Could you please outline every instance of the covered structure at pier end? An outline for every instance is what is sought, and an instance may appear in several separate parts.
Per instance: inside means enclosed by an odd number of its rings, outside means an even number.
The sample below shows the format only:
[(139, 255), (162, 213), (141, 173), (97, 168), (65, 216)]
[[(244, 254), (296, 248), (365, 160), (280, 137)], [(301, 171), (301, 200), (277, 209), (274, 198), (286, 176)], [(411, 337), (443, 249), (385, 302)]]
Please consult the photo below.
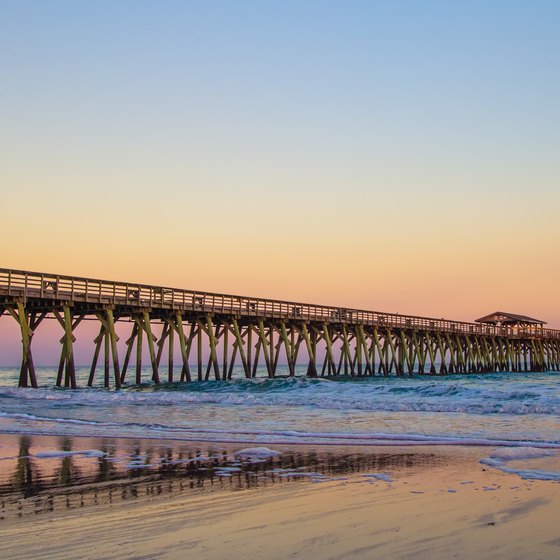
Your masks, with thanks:
[(485, 324), (497, 326), (503, 326), (526, 329), (542, 329), (547, 322), (527, 316), (500, 311), (495, 312), (475, 320), (475, 322)]

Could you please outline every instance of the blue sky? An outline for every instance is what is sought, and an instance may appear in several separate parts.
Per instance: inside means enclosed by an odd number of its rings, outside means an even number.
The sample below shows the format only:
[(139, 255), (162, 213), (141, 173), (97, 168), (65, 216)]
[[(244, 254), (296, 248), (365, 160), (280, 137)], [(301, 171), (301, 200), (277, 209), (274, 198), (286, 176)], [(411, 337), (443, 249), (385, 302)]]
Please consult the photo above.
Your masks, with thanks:
[(536, 316), (560, 327), (560, 260), (558, 256), (560, 191), (560, 2), (554, 1), (198, 1), (0, 1), (0, 176), (5, 210), (0, 226), (2, 266), (225, 292), (469, 320), (498, 309)]

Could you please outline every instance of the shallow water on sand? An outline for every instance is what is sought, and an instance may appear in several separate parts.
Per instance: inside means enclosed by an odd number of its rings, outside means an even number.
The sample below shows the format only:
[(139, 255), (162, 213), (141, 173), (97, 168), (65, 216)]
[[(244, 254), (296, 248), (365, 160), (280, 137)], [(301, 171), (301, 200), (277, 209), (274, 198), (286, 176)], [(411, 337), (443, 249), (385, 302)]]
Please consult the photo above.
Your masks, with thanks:
[(70, 510), (90, 505), (125, 502), (160, 495), (199, 494), (217, 491), (249, 489), (304, 482), (321, 483), (346, 480), (349, 474), (366, 477), (372, 484), (379, 480), (390, 483), (392, 474), (431, 469), (465, 460), (457, 455), (436, 453), (434, 449), (385, 448), (378, 450), (369, 447), (364, 450), (354, 447), (329, 447), (310, 448), (299, 446), (271, 449), (218, 444), (155, 440), (23, 435), (4, 435), (0, 444), (0, 520), (62, 510)]

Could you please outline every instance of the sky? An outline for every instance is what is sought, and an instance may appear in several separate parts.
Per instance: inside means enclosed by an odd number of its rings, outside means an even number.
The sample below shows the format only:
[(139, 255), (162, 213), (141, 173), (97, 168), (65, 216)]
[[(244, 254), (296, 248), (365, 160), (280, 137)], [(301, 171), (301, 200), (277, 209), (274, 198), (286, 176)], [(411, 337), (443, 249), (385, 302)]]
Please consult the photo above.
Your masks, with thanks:
[[(472, 321), (497, 309), (535, 316), (560, 329), (560, 258), (558, 254), (560, 193), (560, 3), (554, 0), (453, 2), (429, 0), (129, 1), (0, 0), (0, 184), (3, 206), (0, 233), (0, 267), (41, 271)], [(11, 359), (11, 345), (0, 340), (0, 362)]]

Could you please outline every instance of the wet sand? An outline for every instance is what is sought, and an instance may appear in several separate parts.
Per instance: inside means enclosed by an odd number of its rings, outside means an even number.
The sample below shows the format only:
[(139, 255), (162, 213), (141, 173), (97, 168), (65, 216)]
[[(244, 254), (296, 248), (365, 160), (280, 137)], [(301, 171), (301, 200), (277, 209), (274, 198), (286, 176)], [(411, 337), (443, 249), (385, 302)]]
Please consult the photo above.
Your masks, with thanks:
[[(0, 557), (18, 559), (109, 558), (176, 559), (192, 556), (201, 559), (286, 559), (454, 558), (553, 559), (560, 557), (560, 531), (557, 519), (560, 503), (560, 483), (526, 480), (479, 464), (479, 459), (488, 455), (488, 449), (451, 447), (374, 449), (276, 448), (283, 454), (255, 464), (240, 463), (228, 446), (217, 449), (206, 444), (182, 448), (177, 442), (168, 442), (43, 438), (32, 436), (27, 440), (2, 435), (0, 470), (3, 518), (0, 522)], [(69, 454), (104, 447), (112, 461), (93, 456)], [(67, 447), (65, 457), (48, 457), (48, 450), (58, 450)], [(130, 460), (131, 450), (145, 462), (141, 469)], [(116, 465), (110, 473), (106, 467)]]

